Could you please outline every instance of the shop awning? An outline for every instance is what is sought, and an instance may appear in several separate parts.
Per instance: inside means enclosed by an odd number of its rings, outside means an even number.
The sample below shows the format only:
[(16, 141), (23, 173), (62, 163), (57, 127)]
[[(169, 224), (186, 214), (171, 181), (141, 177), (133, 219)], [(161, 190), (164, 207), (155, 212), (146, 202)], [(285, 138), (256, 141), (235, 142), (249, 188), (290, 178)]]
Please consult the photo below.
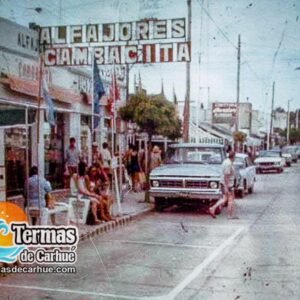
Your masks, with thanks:
[[(12, 90), (30, 96), (37, 97), (39, 90), (37, 81), (22, 79), (16, 76), (10, 75), (9, 74), (8, 78), (2, 78), (1, 81), (3, 83), (7, 83)], [(49, 85), (49, 92), (51, 97), (56, 100), (62, 102), (72, 104), (70, 103), (80, 102), (82, 98), (81, 94), (65, 88), (60, 87), (53, 85)]]
[(212, 125), (208, 123), (202, 122), (199, 126), (201, 129), (217, 137), (222, 138), (227, 141), (232, 142), (232, 135), (226, 134), (225, 133), (220, 131), (215, 128), (212, 128)]

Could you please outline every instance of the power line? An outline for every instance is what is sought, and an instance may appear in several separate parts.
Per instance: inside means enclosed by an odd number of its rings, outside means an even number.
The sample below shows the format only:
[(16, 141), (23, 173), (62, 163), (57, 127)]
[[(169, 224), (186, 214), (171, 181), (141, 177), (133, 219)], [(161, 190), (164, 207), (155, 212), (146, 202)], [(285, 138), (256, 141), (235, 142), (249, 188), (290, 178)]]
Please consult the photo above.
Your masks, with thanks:
[[(203, 4), (203, 0), (201, 4), (200, 1), (201, 0), (197, 0), (201, 8), (205, 13), (207, 16), (216, 27), (218, 30), (229, 43), (235, 50), (238, 50), (238, 47), (232, 42), (228, 36), (221, 28), (213, 18), (208, 11), (204, 8)], [(247, 65), (249, 69), (253, 74), (258, 81), (262, 81), (263, 79), (259, 77), (252, 67), (251, 67), (250, 63), (246, 60), (246, 61), (242, 62)]]
[(217, 28), (219, 31), (228, 42), (237, 50), (238, 50), (238, 49), (235, 44), (231, 41), (227, 35), (220, 27), (216, 22), (211, 16), (208, 11), (204, 8), (203, 4), (201, 4), (199, 0), (197, 0), (201, 8), (205, 13), (207, 16)]

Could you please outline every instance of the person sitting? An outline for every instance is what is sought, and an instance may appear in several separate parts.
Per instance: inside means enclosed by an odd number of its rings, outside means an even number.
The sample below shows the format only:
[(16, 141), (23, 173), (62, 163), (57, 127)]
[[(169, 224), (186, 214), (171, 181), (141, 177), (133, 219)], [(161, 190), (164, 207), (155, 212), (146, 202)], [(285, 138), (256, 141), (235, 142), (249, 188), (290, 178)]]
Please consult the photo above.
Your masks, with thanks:
[(97, 211), (99, 210), (100, 214), (102, 220), (106, 221), (110, 221), (110, 218), (105, 215), (103, 204), (101, 196), (93, 192), (90, 192), (87, 188), (85, 183), (86, 169), (86, 165), (84, 162), (80, 162), (78, 166), (78, 175), (77, 173), (73, 174), (72, 179), (74, 183), (75, 184), (72, 184), (71, 192), (73, 195), (77, 195), (81, 198), (87, 197), (90, 200), (91, 204), (91, 212), (93, 216), (94, 220), (93, 224), (100, 224), (101, 222), (102, 221), (98, 219)]
[[(47, 212), (46, 214), (47, 209), (46, 205), (45, 194), (51, 192), (52, 189), (50, 183), (46, 179), (39, 176), (37, 166), (33, 166), (30, 170), (29, 175), (29, 179), (25, 183), (24, 189), (25, 193), (26, 201), (26, 206), (30, 209), (37, 208), (41, 209), (40, 215), (41, 215), (40, 225), (44, 225), (47, 224)], [(37, 217), (32, 217), (32, 225), (36, 225), (37, 221)]]
[(90, 167), (86, 176), (85, 177), (85, 182), (86, 186), (89, 191), (101, 196), (101, 200), (103, 203), (103, 208), (105, 212), (105, 215), (111, 220), (115, 219), (113, 218), (112, 218), (110, 213), (112, 206), (113, 202), (112, 198), (107, 191), (109, 187), (109, 182), (107, 181), (102, 182), (99, 172), (98, 166), (97, 164)]

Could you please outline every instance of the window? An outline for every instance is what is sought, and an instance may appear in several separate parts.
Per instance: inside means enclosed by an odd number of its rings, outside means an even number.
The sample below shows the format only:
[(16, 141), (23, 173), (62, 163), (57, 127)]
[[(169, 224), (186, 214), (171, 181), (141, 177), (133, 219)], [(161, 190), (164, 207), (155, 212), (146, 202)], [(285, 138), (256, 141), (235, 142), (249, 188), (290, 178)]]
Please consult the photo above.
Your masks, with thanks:
[(51, 185), (53, 189), (59, 188), (63, 188), (64, 161), (64, 115), (61, 113), (57, 113), (57, 118), (55, 126), (51, 126), (47, 123), (45, 123), (44, 132), (44, 138), (45, 160), (45, 178), (50, 181)]

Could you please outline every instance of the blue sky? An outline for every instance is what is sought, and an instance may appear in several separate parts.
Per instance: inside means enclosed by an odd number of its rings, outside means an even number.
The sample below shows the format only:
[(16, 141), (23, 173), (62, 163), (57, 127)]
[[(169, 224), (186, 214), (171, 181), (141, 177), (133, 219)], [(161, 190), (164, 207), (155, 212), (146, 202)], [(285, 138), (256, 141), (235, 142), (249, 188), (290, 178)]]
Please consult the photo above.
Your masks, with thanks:
[[(236, 101), (237, 46), (238, 34), (241, 34), (241, 80), (240, 101), (251, 101), (255, 108), (268, 113), (271, 105), (271, 96), (272, 82), (276, 80), (275, 106), (281, 106), (287, 108), (288, 99), (294, 99), (291, 103), (291, 109), (300, 108), (300, 71), (294, 70), (300, 66), (300, 0), (259, 0), (255, 1), (237, 0), (192, 0), (192, 29), (191, 98), (203, 102), (206, 106), (208, 86), (210, 90), (210, 101)], [(185, 0), (80, 0), (58, 0), (52, 1), (42, 0), (38, 1), (30, 0), (0, 0), (0, 15), (23, 25), (34, 22), (44, 26), (51, 25), (134, 21), (145, 17), (170, 18), (185, 17), (187, 13)], [(171, 99), (174, 87), (178, 98), (183, 100), (186, 92), (185, 83), (185, 63), (165, 63), (145, 66), (135, 65), (130, 70), (130, 90), (133, 90), (133, 76), (140, 71), (144, 87), (150, 92), (159, 92), (161, 88), (161, 80), (163, 80), (167, 96)], [(39, 13), (34, 8), (43, 8)]]

